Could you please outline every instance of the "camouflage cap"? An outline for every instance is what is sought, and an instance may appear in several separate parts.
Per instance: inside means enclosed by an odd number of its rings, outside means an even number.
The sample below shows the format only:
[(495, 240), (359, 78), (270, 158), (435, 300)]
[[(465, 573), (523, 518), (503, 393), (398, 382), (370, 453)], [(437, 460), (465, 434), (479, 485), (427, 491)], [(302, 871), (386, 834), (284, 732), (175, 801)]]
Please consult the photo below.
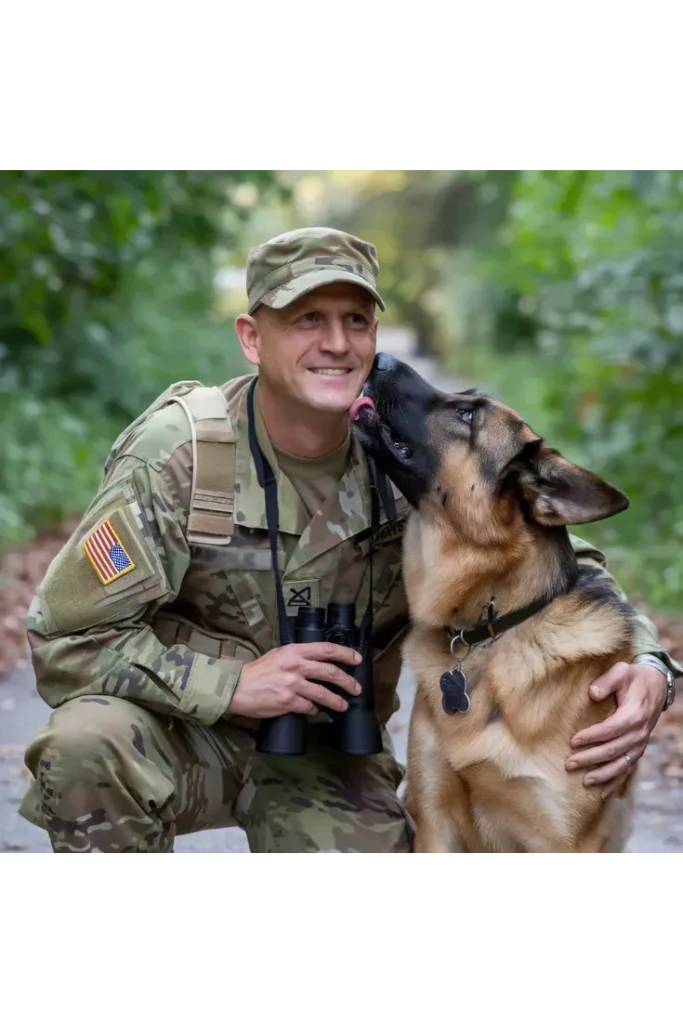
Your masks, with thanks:
[(336, 282), (348, 282), (362, 287), (371, 294), (381, 309), (385, 309), (384, 303), (376, 288), (376, 279), (379, 269), (375, 246), (350, 234), (326, 227), (315, 227), (291, 231), (276, 237), (251, 250), (247, 262), (247, 289), (249, 314), (261, 303), (276, 309), (283, 308), (302, 296), (319, 287)]

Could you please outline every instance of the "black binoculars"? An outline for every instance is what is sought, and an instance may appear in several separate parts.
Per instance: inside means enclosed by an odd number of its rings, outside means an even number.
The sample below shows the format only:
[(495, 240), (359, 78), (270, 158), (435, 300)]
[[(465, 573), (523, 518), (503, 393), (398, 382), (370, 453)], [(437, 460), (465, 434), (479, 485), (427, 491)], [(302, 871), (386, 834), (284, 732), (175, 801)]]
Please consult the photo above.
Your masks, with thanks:
[[(333, 745), (338, 752), (350, 755), (367, 755), (382, 752), (381, 730), (374, 706), (374, 685), (371, 659), (355, 666), (339, 665), (361, 684), (360, 695), (353, 696), (330, 684), (326, 684), (330, 690), (343, 696), (350, 706), (342, 713), (324, 709), (333, 718)], [(294, 643), (305, 643), (327, 641), (360, 650), (360, 635), (355, 623), (355, 604), (351, 603), (330, 603), (326, 619), (324, 607), (300, 607), (293, 628)], [(263, 753), (282, 755), (302, 755), (305, 751), (306, 716), (296, 713), (290, 713), (263, 720), (260, 726), (255, 749)]]

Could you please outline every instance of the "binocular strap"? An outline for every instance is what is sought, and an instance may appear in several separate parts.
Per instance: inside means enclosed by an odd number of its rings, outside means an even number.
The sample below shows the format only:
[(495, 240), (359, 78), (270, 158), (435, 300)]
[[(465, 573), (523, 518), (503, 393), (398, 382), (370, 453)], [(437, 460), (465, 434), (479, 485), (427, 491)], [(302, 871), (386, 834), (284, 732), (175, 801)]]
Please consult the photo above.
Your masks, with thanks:
[(279, 510), (276, 479), (272, 469), (259, 446), (256, 434), (254, 412), (254, 399), (255, 379), (250, 386), (247, 397), (248, 419), (248, 433), (250, 449), (256, 468), (258, 481), (265, 493), (266, 516), (271, 553), (271, 561), (275, 579), (280, 645), (288, 645), (293, 641), (289, 620), (286, 611), (278, 558)]

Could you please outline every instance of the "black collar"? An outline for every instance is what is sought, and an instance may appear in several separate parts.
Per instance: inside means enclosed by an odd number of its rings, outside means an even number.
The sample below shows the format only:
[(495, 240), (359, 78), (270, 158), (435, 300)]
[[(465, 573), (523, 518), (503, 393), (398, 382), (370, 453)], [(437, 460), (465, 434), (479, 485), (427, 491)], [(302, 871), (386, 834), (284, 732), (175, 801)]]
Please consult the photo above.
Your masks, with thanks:
[(485, 641), (495, 639), (513, 627), (527, 620), (551, 603), (555, 596), (540, 598), (521, 608), (500, 616), (495, 612), (495, 602), (492, 598), (487, 607), (487, 621), (481, 625), (466, 630), (457, 630), (449, 626), (443, 626), (451, 644), (451, 652), (457, 643), (469, 648)]

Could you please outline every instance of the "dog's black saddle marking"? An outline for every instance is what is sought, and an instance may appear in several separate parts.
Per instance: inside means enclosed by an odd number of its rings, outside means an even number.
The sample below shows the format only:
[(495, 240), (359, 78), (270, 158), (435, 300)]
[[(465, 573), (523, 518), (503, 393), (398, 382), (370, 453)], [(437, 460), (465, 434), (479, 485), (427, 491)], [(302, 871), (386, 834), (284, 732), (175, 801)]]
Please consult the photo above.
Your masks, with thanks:
[(447, 714), (466, 713), (470, 707), (470, 699), (467, 693), (467, 681), (463, 672), (459, 668), (443, 673), (440, 680), (440, 686), (442, 694), (442, 707)]

